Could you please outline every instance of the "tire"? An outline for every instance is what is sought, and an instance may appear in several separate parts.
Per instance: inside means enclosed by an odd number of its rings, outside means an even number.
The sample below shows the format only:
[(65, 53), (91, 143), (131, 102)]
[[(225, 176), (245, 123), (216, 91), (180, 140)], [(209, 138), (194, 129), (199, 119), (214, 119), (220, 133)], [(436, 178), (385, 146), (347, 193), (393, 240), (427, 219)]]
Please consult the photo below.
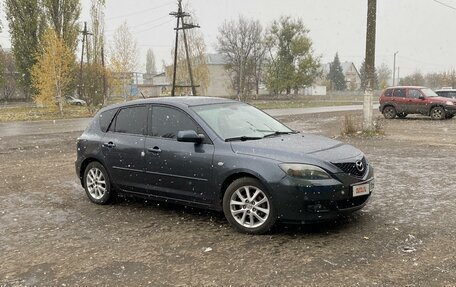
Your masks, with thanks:
[(273, 226), (277, 219), (276, 213), (271, 196), (262, 184), (257, 179), (245, 177), (236, 180), (229, 185), (223, 197), (223, 211), (228, 221), (234, 228), (243, 233), (252, 234), (263, 234), (269, 231)]
[(430, 116), (432, 120), (441, 120), (446, 118), (445, 111), (442, 107), (436, 106), (438, 107), (433, 107), (430, 111)]
[(111, 186), (110, 180), (107, 172), (103, 165), (98, 162), (94, 161), (94, 162), (89, 163), (85, 170), (83, 178), (83, 184), (87, 195), (90, 200), (94, 203), (102, 205), (107, 203), (114, 199), (115, 196)]
[(383, 114), (386, 119), (394, 119), (396, 117), (397, 113), (396, 109), (392, 106), (388, 106), (383, 109)]
[(446, 119), (451, 119), (456, 115), (454, 114), (447, 114), (446, 117)]
[(401, 113), (397, 114), (398, 117), (399, 118), (403, 119), (407, 117), (408, 114), (406, 113)]

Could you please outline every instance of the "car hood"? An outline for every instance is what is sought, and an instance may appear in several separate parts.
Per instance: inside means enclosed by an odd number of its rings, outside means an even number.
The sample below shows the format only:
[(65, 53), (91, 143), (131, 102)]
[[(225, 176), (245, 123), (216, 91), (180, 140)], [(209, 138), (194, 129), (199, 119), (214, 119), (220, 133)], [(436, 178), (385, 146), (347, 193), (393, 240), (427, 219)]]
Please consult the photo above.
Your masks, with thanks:
[(438, 97), (434, 97), (430, 98), (431, 103), (432, 102), (439, 103), (444, 103), (449, 101), (455, 103), (456, 103), (456, 99), (444, 97), (440, 97), (440, 96)]
[(353, 146), (321, 136), (309, 134), (302, 134), (300, 133), (266, 138), (258, 140), (242, 141), (231, 143), (232, 150), (236, 153), (267, 158), (283, 162), (293, 162), (312, 163), (312, 161), (338, 162), (344, 162), (360, 157), (364, 154)]

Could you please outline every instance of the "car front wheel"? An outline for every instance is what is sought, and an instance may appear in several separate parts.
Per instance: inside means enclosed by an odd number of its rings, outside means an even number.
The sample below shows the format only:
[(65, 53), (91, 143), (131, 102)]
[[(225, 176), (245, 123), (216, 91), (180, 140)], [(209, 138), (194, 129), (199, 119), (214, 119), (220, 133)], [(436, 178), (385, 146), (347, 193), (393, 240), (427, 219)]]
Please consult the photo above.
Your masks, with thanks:
[(91, 162), (86, 168), (84, 174), (83, 181), (85, 190), (88, 197), (91, 201), (97, 204), (105, 204), (109, 202), (113, 197), (113, 193), (111, 187), (110, 180), (105, 168), (98, 162)]
[(388, 106), (384, 108), (383, 113), (384, 117), (387, 119), (392, 119), (396, 117), (397, 113), (395, 108), (391, 106)]
[(223, 209), (225, 216), (231, 225), (241, 232), (251, 234), (262, 234), (270, 230), (277, 220), (272, 200), (272, 198), (261, 183), (257, 180), (253, 178), (239, 178), (229, 185), (224, 195), (223, 202)]
[(441, 107), (435, 107), (431, 109), (430, 114), (431, 119), (436, 120), (441, 120), (445, 118), (445, 110)]

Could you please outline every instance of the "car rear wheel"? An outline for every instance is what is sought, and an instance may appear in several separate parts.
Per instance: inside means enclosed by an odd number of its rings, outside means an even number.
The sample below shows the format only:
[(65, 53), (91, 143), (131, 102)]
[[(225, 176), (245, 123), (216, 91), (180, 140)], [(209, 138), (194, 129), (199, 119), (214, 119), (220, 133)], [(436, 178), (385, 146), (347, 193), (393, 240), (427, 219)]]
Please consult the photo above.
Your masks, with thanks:
[(398, 116), (398, 117), (402, 119), (407, 117), (408, 114), (406, 113), (400, 113), (396, 115)]
[(396, 117), (397, 113), (395, 108), (391, 106), (388, 106), (383, 109), (383, 114), (386, 119), (392, 119)]
[(441, 120), (445, 118), (445, 110), (441, 107), (435, 107), (431, 109), (430, 114), (431, 119), (436, 120)]
[(86, 168), (84, 174), (83, 181), (85, 190), (88, 197), (91, 201), (97, 204), (105, 204), (109, 202), (114, 196), (112, 191), (109, 177), (103, 165), (98, 162), (91, 162)]
[(257, 180), (253, 178), (239, 178), (229, 185), (224, 195), (223, 202), (223, 209), (225, 216), (231, 225), (241, 232), (251, 234), (262, 234), (270, 230), (277, 220), (272, 200), (272, 198), (261, 183)]

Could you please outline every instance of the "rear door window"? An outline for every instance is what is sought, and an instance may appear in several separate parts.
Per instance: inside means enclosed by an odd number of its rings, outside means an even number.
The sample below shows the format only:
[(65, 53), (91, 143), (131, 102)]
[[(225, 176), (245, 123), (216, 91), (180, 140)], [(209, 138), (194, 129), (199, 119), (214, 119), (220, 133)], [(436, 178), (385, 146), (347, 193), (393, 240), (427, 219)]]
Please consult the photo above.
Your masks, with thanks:
[(392, 91), (394, 90), (390, 89), (386, 89), (388, 90), (385, 90), (384, 95), (386, 97), (391, 97), (392, 95)]
[(135, 106), (121, 109), (117, 115), (115, 122), (115, 128), (109, 130), (114, 130), (114, 132), (132, 134), (144, 134), (146, 130), (147, 125), (148, 107), (146, 106)]
[(406, 90), (402, 88), (398, 88), (400, 89), (394, 89), (393, 96), (394, 97), (405, 97), (406, 93)]

